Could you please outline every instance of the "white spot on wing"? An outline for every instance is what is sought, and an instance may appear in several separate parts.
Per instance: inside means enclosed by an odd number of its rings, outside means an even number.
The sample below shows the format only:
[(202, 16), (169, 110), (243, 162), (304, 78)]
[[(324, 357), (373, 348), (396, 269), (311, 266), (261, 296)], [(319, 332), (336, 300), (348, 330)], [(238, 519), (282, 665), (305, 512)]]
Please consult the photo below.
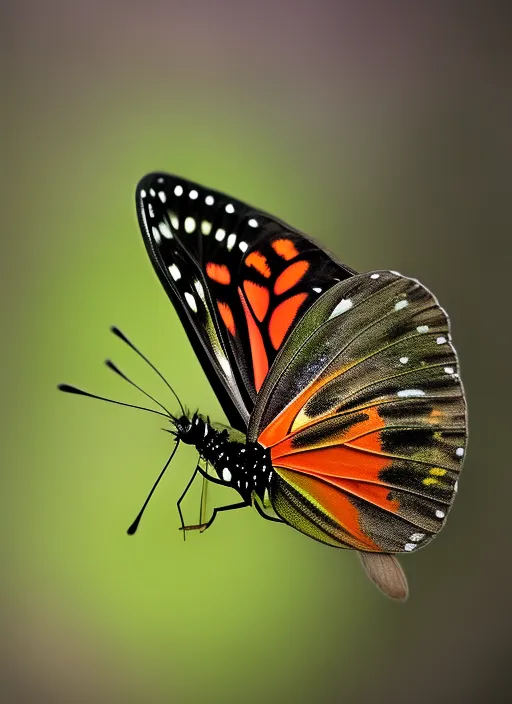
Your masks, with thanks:
[(418, 542), (425, 538), (425, 534), (421, 533), (414, 533), (408, 538), (413, 542)]
[(241, 241), (239, 244), (239, 249), (243, 252), (247, 251), (248, 247), (248, 243), (244, 241)]
[(162, 203), (165, 203), (166, 201), (166, 196), (165, 192), (161, 191), (159, 191), (158, 195)]
[(329, 317), (331, 319), (351, 309), (353, 305), (352, 299), (342, 299), (337, 305), (334, 309)]
[(179, 269), (176, 264), (173, 263), (173, 264), (168, 267), (170, 273), (172, 277), (175, 281), (179, 280), (181, 278), (181, 274)]
[(174, 194), (179, 197), (180, 196), (183, 194), (183, 188), (181, 185), (177, 185), (174, 189)]
[(371, 279), (376, 279), (380, 278), (380, 274), (375, 273), (370, 276)]
[(188, 292), (185, 292), (185, 298), (189, 306), (193, 312), (197, 312), (197, 305), (194, 296)]
[(445, 512), (444, 512), (440, 510), (436, 510), (435, 514), (437, 518), (442, 519), (445, 517)]
[(179, 222), (178, 218), (176, 214), (170, 211), (169, 216), (172, 227), (174, 227), (176, 230), (179, 229)]
[(397, 392), (397, 396), (401, 398), (418, 397), (425, 396), (425, 392), (423, 390), (417, 389), (404, 389), (406, 390), (401, 390)]
[(232, 372), (231, 367), (227, 359), (224, 355), (219, 355), (218, 353), (217, 358), (219, 361), (220, 365), (224, 372), (227, 376), (232, 376)]
[(258, 226), (258, 223), (256, 219), (252, 218), (248, 221), (248, 225), (254, 228)]
[(424, 333), (428, 332), (429, 328), (429, 326), (427, 325), (421, 325), (416, 328), (416, 329), (418, 333)]
[(205, 201), (206, 205), (210, 206), (214, 204), (214, 199), (212, 195), (207, 195), (205, 199)]
[(153, 225), (152, 230), (152, 232), (154, 239), (157, 244), (160, 244), (161, 240), (161, 236), (159, 230), (155, 227)]
[(184, 227), (186, 232), (190, 234), (193, 233), (196, 227), (196, 222), (194, 218), (189, 216), (185, 220)]
[(412, 551), (418, 546), (414, 543), (406, 543), (404, 547), (405, 551)]
[(163, 221), (159, 224), (159, 228), (161, 235), (167, 239), (172, 239), (173, 237), (171, 230), (168, 225), (165, 221)]
[(405, 299), (400, 301), (395, 304), (394, 309), (396, 311), (398, 311), (408, 306), (408, 301)]
[(146, 196), (147, 195), (145, 190), (143, 188), (140, 193), (141, 198), (145, 198)]
[(209, 235), (211, 231), (212, 224), (208, 221), (204, 220), (201, 223), (201, 231), (203, 235)]
[(407, 364), (407, 363), (409, 360), (409, 358), (405, 356), (401, 357), (400, 360), (399, 360), (401, 364)]
[(458, 457), (462, 457), (464, 454), (464, 448), (460, 447), (456, 449), (456, 454)]
[(154, 216), (154, 212), (153, 207), (151, 203), (148, 203), (148, 211), (151, 218), (155, 217)]
[(224, 229), (220, 228), (216, 231), (215, 238), (216, 240), (220, 242), (225, 238), (226, 233)]
[(228, 203), (225, 207), (225, 211), (228, 213), (234, 213), (235, 210), (233, 205), (230, 203)]
[(192, 189), (189, 193), (189, 195), (190, 199), (194, 200), (198, 198), (198, 191), (194, 189)]
[(152, 187), (149, 192), (152, 197), (155, 197), (156, 194), (154, 189)]
[(200, 298), (203, 300), (205, 299), (204, 290), (203, 286), (199, 280), (194, 281), (194, 286)]
[(436, 343), (439, 345), (445, 344), (447, 341), (445, 337), (444, 336), (440, 336), (436, 338)]
[(322, 292), (322, 288), (318, 287), (313, 287), (313, 289), (312, 290), (317, 293), (321, 293)]
[(446, 374), (453, 375), (454, 373), (454, 368), (452, 367), (446, 366), (448, 367), (444, 367), (444, 370)]
[(227, 242), (227, 246), (228, 252), (232, 250), (236, 242), (236, 234), (233, 233), (228, 236)]
[(232, 475), (230, 471), (226, 466), (222, 471), (222, 479), (227, 482), (230, 482), (232, 478)]

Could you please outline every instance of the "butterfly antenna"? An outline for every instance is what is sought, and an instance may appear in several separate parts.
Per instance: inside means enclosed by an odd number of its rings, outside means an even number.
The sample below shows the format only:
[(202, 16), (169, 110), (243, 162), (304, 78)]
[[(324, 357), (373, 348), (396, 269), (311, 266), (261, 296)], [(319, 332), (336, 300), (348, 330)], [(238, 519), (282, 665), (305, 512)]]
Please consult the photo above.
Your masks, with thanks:
[(124, 342), (152, 368), (162, 380), (173, 394), (177, 401), (183, 414), (186, 415), (185, 410), (176, 392), (162, 374), (148, 358), (115, 326), (111, 326), (111, 331)]
[(127, 532), (129, 535), (133, 535), (137, 529), (143, 514), (156, 488), (163, 476), (166, 470), (173, 458), (176, 452), (179, 445), (179, 440), (177, 440), (174, 448), (171, 454), (160, 473), (156, 480), (143, 505), (137, 516), (133, 522), (128, 529)]
[(171, 413), (160, 402), (139, 386), (125, 375), (111, 360), (106, 360), (105, 363), (107, 367), (113, 371), (123, 379), (142, 393), (148, 398), (154, 402), (167, 413), (169, 417), (172, 417)]
[(101, 400), (118, 405), (138, 409), (168, 418), (168, 415), (152, 409), (119, 401), (87, 392), (76, 387), (66, 384), (61, 384), (57, 386), (59, 390), (65, 392)]

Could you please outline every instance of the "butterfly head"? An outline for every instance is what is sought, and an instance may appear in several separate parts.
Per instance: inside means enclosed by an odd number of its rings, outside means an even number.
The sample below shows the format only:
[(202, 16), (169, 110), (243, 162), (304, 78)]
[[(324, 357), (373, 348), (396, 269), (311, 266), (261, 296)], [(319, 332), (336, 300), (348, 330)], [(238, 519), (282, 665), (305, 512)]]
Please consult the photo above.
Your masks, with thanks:
[(201, 445), (203, 441), (208, 434), (209, 425), (206, 419), (196, 412), (191, 417), (185, 413), (178, 418), (171, 417), (171, 421), (174, 426), (174, 431), (178, 440), (190, 445), (197, 446)]

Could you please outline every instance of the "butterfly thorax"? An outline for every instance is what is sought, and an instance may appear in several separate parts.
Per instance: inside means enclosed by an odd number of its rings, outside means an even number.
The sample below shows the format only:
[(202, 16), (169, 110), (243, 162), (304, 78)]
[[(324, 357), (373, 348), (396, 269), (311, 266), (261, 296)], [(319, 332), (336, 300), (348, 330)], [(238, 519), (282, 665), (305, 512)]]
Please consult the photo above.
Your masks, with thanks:
[(263, 500), (265, 492), (269, 487), (272, 471), (272, 466), (269, 450), (254, 442), (243, 443), (231, 439), (227, 429), (219, 430), (215, 428), (201, 416), (196, 413), (190, 418), (184, 416), (176, 421), (176, 427), (177, 437), (185, 443), (195, 446), (202, 458), (214, 468), (220, 482), (237, 490), (244, 500), (250, 501), (252, 496), (253, 492)]

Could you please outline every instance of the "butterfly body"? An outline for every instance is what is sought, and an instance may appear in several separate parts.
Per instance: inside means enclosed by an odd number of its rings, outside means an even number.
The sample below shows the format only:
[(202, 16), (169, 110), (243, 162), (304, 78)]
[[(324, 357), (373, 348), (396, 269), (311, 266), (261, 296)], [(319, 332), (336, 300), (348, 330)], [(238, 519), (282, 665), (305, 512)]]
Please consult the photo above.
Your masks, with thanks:
[(254, 494), (264, 503), (265, 495), (269, 490), (273, 472), (270, 452), (258, 443), (252, 442), (241, 442), (231, 439), (228, 429), (218, 430), (199, 414), (195, 413), (190, 420), (186, 415), (177, 420), (175, 424), (177, 439), (195, 447), (204, 461), (213, 467), (217, 474), (216, 482), (236, 490), (247, 505), (252, 502)]

